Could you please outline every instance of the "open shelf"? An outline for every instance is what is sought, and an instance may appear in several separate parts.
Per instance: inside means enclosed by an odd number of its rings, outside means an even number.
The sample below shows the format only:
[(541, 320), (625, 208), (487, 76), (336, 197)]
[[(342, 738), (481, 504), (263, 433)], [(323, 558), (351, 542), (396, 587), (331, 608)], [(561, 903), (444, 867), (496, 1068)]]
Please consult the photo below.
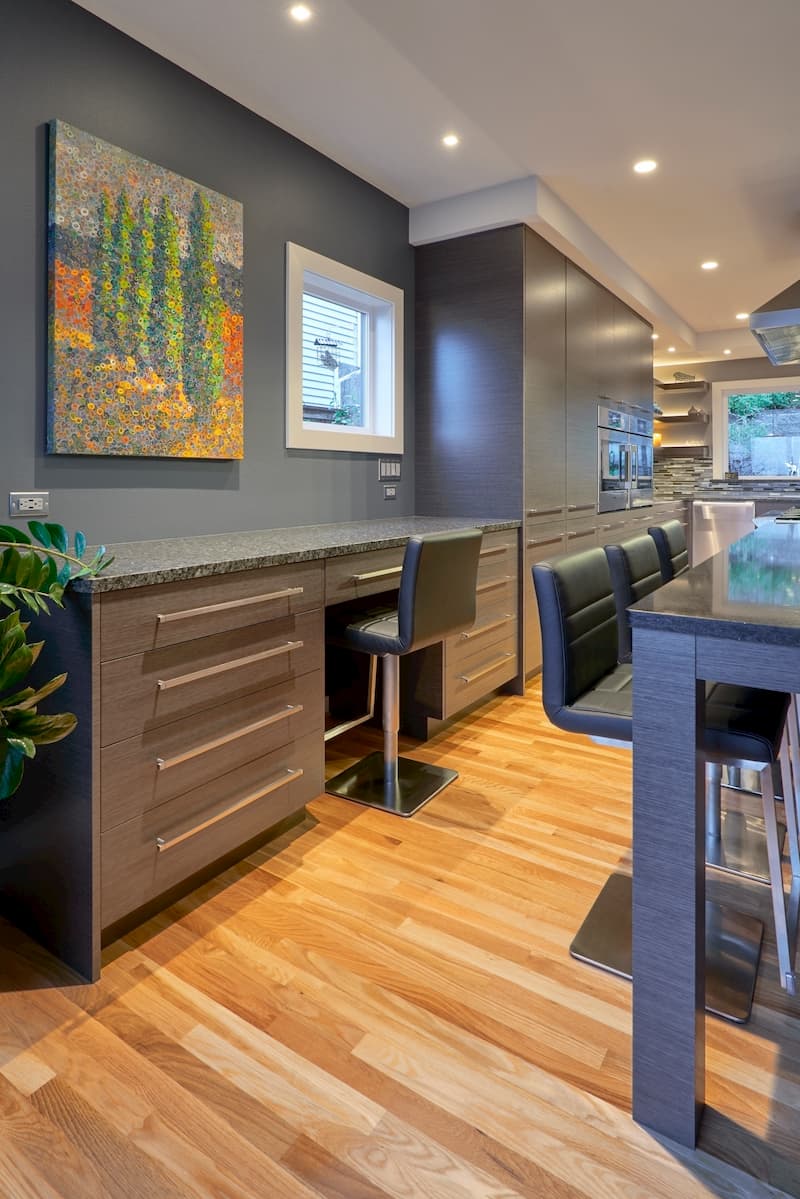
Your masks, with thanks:
[(696, 415), (684, 413), (682, 414), (654, 414), (654, 420), (658, 423), (708, 423), (709, 418), (707, 413), (700, 413)]
[(676, 381), (672, 382), (665, 382), (654, 380), (654, 384), (658, 389), (669, 392), (696, 392), (706, 394), (709, 389), (709, 384), (707, 380)]

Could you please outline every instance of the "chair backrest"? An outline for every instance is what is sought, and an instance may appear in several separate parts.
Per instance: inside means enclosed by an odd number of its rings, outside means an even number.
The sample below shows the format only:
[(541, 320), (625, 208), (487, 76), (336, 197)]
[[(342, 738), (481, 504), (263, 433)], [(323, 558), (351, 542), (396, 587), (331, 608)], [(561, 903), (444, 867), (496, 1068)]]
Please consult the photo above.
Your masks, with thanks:
[(657, 549), (653, 538), (645, 533), (617, 544), (605, 545), (605, 552), (608, 562), (616, 608), (618, 633), (619, 661), (630, 662), (632, 654), (632, 639), (627, 609), (629, 605), (644, 597), (663, 585), (661, 566)]
[(607, 559), (602, 549), (598, 547), (534, 565), (532, 571), (539, 611), (542, 639), (542, 695), (545, 712), (553, 723), (561, 725), (561, 713), (618, 666), (616, 609)]
[(663, 582), (668, 582), (689, 568), (688, 550), (683, 526), (679, 520), (671, 520), (659, 525), (648, 528), (648, 533), (654, 540), (658, 554)]
[(482, 531), (477, 528), (410, 537), (406, 547), (398, 595), (398, 636), (405, 652), (436, 643), (473, 625), (476, 613), (476, 586)]

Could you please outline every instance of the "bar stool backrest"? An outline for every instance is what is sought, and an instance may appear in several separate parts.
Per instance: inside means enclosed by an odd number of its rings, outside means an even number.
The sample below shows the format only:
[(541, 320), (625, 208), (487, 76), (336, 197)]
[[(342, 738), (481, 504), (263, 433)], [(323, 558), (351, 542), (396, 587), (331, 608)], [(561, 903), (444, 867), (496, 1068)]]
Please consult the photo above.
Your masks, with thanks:
[(563, 711), (596, 685), (617, 666), (617, 636), (616, 611), (608, 564), (603, 550), (598, 547), (572, 554), (533, 566), (533, 577), (539, 610), (542, 639), (542, 695), (545, 712), (553, 723), (563, 727)]
[(665, 584), (675, 577), (689, 568), (689, 557), (684, 528), (679, 520), (671, 520), (659, 525), (648, 528), (648, 533), (655, 542), (661, 567), (662, 580)]
[(436, 643), (471, 626), (475, 622), (477, 573), (483, 532), (478, 529), (466, 529), (409, 538), (405, 552), (398, 596), (398, 636), (404, 653)]
[(661, 564), (654, 539), (649, 534), (642, 534), (620, 543), (605, 546), (605, 552), (608, 562), (616, 606), (618, 630), (619, 658), (620, 662), (630, 662), (632, 654), (632, 637), (627, 611), (628, 606), (654, 591), (663, 584)]

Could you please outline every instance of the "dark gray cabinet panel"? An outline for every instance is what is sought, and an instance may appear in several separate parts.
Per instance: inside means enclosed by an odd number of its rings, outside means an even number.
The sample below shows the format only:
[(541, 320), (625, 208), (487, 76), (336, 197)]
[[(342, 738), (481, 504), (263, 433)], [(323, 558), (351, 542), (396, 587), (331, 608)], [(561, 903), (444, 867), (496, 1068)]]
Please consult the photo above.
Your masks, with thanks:
[(429, 515), (510, 516), (522, 508), (523, 370), (523, 227), (515, 226), (420, 247), (416, 250), (416, 509)]
[(566, 263), (566, 361), (565, 384), (566, 414), (566, 487), (567, 503), (573, 512), (594, 510), (597, 502), (597, 439), (596, 426), (599, 397), (598, 358), (598, 340), (600, 331), (597, 316), (601, 301), (601, 287), (571, 262)]
[(565, 356), (565, 311), (566, 261), (561, 252), (526, 228), (525, 236), (524, 334), (524, 407), (525, 421), (524, 454), (525, 508), (552, 512), (564, 510), (566, 503), (566, 434), (564, 414)]

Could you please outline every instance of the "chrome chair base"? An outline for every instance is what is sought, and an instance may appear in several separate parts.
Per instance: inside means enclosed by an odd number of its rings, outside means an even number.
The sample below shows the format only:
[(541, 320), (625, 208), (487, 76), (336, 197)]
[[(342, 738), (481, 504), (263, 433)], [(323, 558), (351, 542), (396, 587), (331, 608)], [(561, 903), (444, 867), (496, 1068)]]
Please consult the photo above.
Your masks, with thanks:
[(394, 759), (395, 771), (382, 753), (374, 752), (330, 779), (325, 786), (326, 793), (405, 817), (412, 815), (458, 777), (457, 771), (401, 757)]
[[(770, 880), (766, 829), (763, 817), (727, 808), (721, 812), (720, 836), (706, 835), (705, 858), (707, 865), (721, 871), (740, 875), (758, 882), (768, 884)], [(783, 847), (786, 833), (786, 825), (778, 821), (779, 846)]]
[[(706, 902), (706, 1011), (736, 1023), (745, 1023), (750, 1017), (760, 957), (764, 927), (761, 921), (713, 903)], [(579, 960), (630, 980), (632, 976), (631, 951), (632, 882), (629, 876), (614, 872), (608, 879), (570, 946), (570, 954)]]

